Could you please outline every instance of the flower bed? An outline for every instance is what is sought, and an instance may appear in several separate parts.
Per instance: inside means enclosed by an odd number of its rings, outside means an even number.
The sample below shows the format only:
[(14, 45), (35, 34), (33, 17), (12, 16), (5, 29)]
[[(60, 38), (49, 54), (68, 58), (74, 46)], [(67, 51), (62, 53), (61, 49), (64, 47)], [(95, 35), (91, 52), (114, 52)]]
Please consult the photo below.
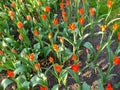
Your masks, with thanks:
[[(111, 17), (112, 12), (115, 1), (109, 0), (104, 1), (98, 0), (94, 1), (94, 6), (93, 8), (89, 1), (85, 0), (50, 0), (17, 0), (13, 1), (0, 1), (0, 36), (1, 41), (0, 42), (0, 71), (5, 77), (2, 76), (1, 88), (5, 89), (24, 90), (22, 89), (29, 90), (31, 89), (36, 90), (56, 90), (60, 89), (71, 90), (115, 90), (120, 88), (120, 83), (118, 80), (114, 85), (112, 82), (113, 78), (117, 76), (117, 74), (113, 72), (117, 66), (119, 68), (120, 60), (119, 56), (120, 48), (119, 42), (120, 38), (119, 26), (120, 20), (118, 16)], [(101, 8), (104, 3), (106, 12), (101, 13)], [(92, 86), (90, 83), (93, 83), (96, 79), (97, 82), (94, 89)], [(77, 86), (71, 86), (72, 82)], [(92, 77), (93, 73), (95, 75)]]

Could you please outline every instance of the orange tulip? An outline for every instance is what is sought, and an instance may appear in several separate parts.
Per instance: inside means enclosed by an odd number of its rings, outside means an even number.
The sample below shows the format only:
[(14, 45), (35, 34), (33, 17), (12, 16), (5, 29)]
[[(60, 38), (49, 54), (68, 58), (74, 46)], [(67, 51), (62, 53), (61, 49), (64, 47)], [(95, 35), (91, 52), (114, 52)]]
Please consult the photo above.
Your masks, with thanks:
[(40, 86), (40, 89), (38, 90), (48, 90), (46, 86)]
[(14, 18), (14, 12), (13, 11), (9, 11), (9, 16), (13, 16)]
[(3, 53), (1, 49), (0, 51), (0, 55), (4, 54)]
[(101, 48), (100, 45), (97, 45), (96, 48), (98, 50)]
[(78, 73), (79, 69), (80, 65), (78, 64), (73, 64), (71, 67), (72, 71), (76, 73), (77, 71)]
[(66, 22), (68, 21), (68, 18), (66, 17), (63, 18), (65, 23)]
[(69, 24), (69, 29), (72, 31), (74, 31), (76, 27), (74, 23), (70, 23), (72, 24)]
[(62, 66), (60, 65), (54, 65), (54, 69), (58, 72), (60, 72), (62, 68)]
[(12, 2), (11, 5), (14, 9), (16, 7), (15, 2)]
[(108, 0), (107, 3), (108, 8), (111, 8), (113, 4), (114, 3), (110, 0)]
[(19, 34), (19, 38), (22, 42), (23, 40), (23, 38), (22, 34)]
[(66, 1), (66, 6), (70, 6), (71, 4), (69, 0)]
[(50, 8), (51, 7), (47, 6), (44, 8), (44, 12), (50, 12)]
[(38, 63), (34, 65), (35, 69), (38, 70), (40, 69), (40, 64)]
[(113, 89), (110, 83), (108, 83), (106, 89), (104, 90), (113, 90)]
[(113, 64), (115, 65), (119, 65), (120, 64), (120, 60), (119, 57), (115, 56), (114, 57)]
[(71, 58), (74, 62), (75, 61), (77, 60), (77, 56), (74, 54), (73, 53)]
[(58, 51), (59, 48), (57, 44), (55, 44), (52, 46), (54, 51)]
[(80, 17), (82, 18), (79, 18), (78, 22), (81, 24), (84, 24), (84, 17)]
[(31, 20), (31, 16), (29, 15), (26, 16), (26, 17), (29, 22)]
[(7, 70), (7, 76), (12, 78), (13, 76), (14, 78), (14, 71), (10, 70)]
[(113, 29), (116, 30), (118, 29), (118, 24), (115, 23), (113, 26)]
[(9, 15), (12, 21), (13, 19), (14, 21), (14, 12), (13, 11), (9, 11)]
[(33, 52), (32, 54), (30, 54), (29, 53), (28, 58), (30, 61), (34, 61), (35, 56)]
[(34, 30), (34, 32), (33, 32), (35, 36), (37, 36), (38, 38), (39, 34), (38, 30)]
[(21, 29), (23, 28), (23, 26), (22, 22), (18, 22), (17, 25), (18, 28)]
[(85, 14), (84, 13), (84, 8), (80, 8), (79, 10), (78, 8), (78, 13), (81, 15)]
[(53, 19), (53, 24), (56, 25), (58, 25), (58, 18), (54, 20)]
[(89, 10), (91, 15), (94, 16), (95, 14), (95, 12), (93, 8), (90, 8)]
[(64, 4), (65, 3), (60, 3), (60, 9), (63, 9), (65, 7)]
[(64, 0), (61, 1), (64, 2)]
[(120, 32), (118, 32), (118, 40), (120, 40)]
[(47, 18), (45, 14), (42, 14), (41, 16), (42, 20), (46, 20), (46, 18)]
[(64, 11), (62, 11), (62, 17), (66, 17), (66, 12)]
[(53, 63), (54, 59), (54, 58), (50, 56), (48, 60)]

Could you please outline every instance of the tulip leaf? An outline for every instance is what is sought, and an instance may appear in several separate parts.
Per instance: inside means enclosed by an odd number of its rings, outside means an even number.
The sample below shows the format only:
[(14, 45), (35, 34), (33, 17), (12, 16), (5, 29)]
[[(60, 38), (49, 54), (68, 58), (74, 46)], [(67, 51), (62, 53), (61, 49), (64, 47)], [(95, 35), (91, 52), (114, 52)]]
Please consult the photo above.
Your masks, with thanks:
[(29, 89), (30, 83), (31, 82), (25, 81), (22, 85), (24, 88)]
[(91, 52), (91, 53), (95, 53), (95, 50), (93, 46), (90, 42), (86, 42), (84, 45), (84, 47), (88, 48)]
[(82, 90), (90, 90), (90, 87), (85, 81), (82, 85)]
[(104, 88), (101, 80), (98, 80), (98, 90), (104, 90)]
[(107, 50), (109, 59), (108, 59), (111, 65), (113, 65), (113, 59), (114, 55), (111, 49), (109, 48), (111, 47), (107, 47)]
[(25, 75), (20, 75), (15, 79), (21, 83), (25, 82), (26, 80), (26, 79)]
[(26, 67), (22, 66), (18, 67), (14, 72), (15, 76), (20, 73), (24, 73), (22, 72), (26, 71)]
[(13, 81), (9, 79), (3, 79), (1, 83), (1, 85), (2, 85), (5, 90), (7, 86), (13, 83)]
[(55, 84), (51, 90), (58, 90), (59, 86), (57, 83), (56, 86)]
[(70, 74), (78, 84), (80, 84), (80, 80), (78, 75), (76, 75), (78, 74), (74, 72), (70, 69), (68, 69), (68, 71)]

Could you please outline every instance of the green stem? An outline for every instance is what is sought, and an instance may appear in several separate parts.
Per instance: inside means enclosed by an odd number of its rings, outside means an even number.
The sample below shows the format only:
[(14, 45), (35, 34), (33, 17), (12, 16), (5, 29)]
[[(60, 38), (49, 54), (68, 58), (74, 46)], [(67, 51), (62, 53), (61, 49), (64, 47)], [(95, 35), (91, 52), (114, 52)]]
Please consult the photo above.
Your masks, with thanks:
[(75, 53), (76, 49), (75, 44), (76, 46), (76, 32), (73, 32), (74, 43), (73, 41), (74, 45), (73, 43), (73, 53)]
[(105, 22), (106, 22), (111, 13), (111, 9), (110, 9), (105, 20)]

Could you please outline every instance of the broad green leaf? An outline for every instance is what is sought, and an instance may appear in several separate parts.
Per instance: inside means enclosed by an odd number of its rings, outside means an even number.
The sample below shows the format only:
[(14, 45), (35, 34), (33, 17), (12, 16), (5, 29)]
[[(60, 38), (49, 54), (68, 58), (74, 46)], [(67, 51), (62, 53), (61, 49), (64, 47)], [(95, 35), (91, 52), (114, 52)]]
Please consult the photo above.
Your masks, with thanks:
[(84, 45), (84, 47), (88, 48), (91, 52), (91, 53), (95, 53), (95, 50), (93, 46), (90, 42), (86, 42)]
[(58, 90), (59, 86), (58, 83), (56, 86), (55, 84), (51, 90)]
[(3, 79), (1, 83), (1, 85), (2, 85), (5, 90), (7, 86), (13, 83), (13, 81), (9, 79)]
[(79, 76), (70, 69), (68, 69), (68, 71), (70, 74), (79, 85), (80, 83), (80, 81)]
[(120, 88), (120, 82), (114, 85), (116, 89)]
[(36, 51), (40, 49), (40, 43), (36, 43), (35, 45), (34, 43), (34, 48)]
[(50, 52), (51, 52), (51, 48), (49, 47), (44, 47), (44, 49), (43, 49), (45, 57), (47, 57)]
[(30, 82), (29, 81), (25, 81), (22, 85), (24, 88), (29, 89), (30, 87)]
[[(39, 84), (44, 85), (45, 85), (44, 80), (43, 81), (42, 77), (40, 77), (37, 75), (36, 75), (32, 77), (30, 81), (32, 86), (33, 87), (37, 85), (41, 85)], [(44, 77), (43, 76), (43, 78), (44, 78)], [(46, 80), (46, 79), (45, 78), (45, 80)]]
[(26, 67), (22, 66), (21, 66), (17, 68), (16, 69), (14, 72), (15, 76), (20, 73), (22, 73), (26, 71)]
[(104, 88), (101, 80), (98, 80), (98, 90), (104, 90)]
[(41, 73), (40, 72), (39, 77), (41, 77), (44, 81), (47, 80), (47, 76), (46, 78), (45, 74)]
[(19, 75), (16, 79), (18, 82), (22, 84), (22, 83), (26, 81), (26, 79), (25, 75)]
[(13, 40), (10, 38), (3, 38), (9, 43), (13, 43)]
[(82, 90), (90, 90), (90, 87), (85, 81), (82, 85)]

